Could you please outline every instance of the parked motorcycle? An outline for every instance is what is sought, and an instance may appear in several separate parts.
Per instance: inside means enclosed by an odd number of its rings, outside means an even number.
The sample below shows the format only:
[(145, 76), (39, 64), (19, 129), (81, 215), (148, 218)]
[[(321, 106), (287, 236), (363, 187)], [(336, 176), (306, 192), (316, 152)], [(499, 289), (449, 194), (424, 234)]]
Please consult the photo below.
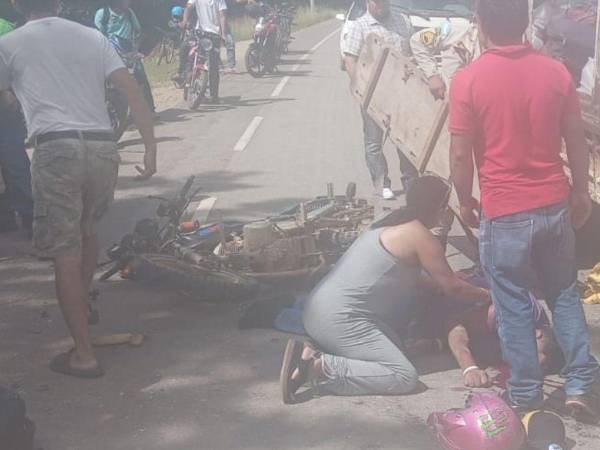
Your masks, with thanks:
[(256, 78), (261, 77), (266, 73), (271, 73), (276, 71), (279, 57), (278, 48), (278, 32), (277, 17), (275, 13), (267, 9), (266, 5), (259, 5), (257, 21), (254, 28), (253, 41), (249, 46), (245, 55), (245, 61), (246, 69), (251, 76)]
[(345, 195), (333, 196), (333, 187), (329, 186), (328, 195), (295, 205), (281, 213), (263, 220), (246, 223), (235, 221), (201, 224), (194, 220), (192, 203), (198, 191), (191, 188), (195, 178), (191, 177), (174, 199), (151, 197), (159, 200), (157, 218), (139, 220), (133, 232), (124, 236), (119, 244), (113, 246), (107, 251), (112, 267), (101, 276), (102, 282), (120, 271), (122, 277), (142, 281), (164, 281), (203, 300), (235, 300), (252, 298), (262, 287), (301, 285), (316, 282), (352, 243), (373, 218), (373, 208), (364, 200), (355, 198), (355, 186), (351, 183)]
[(211, 63), (210, 52), (218, 51), (215, 46), (214, 39), (220, 39), (218, 35), (197, 30), (189, 30), (187, 37), (190, 50), (188, 54), (188, 68), (183, 85), (183, 91), (184, 99), (188, 104), (189, 108), (193, 110), (198, 108), (205, 98), (209, 84), (209, 66)]
[[(149, 105), (153, 104), (151, 88), (148, 82), (142, 60), (143, 56), (135, 48), (129, 41), (113, 36), (109, 40), (121, 58), (124, 64), (130, 73), (136, 80), (140, 86), (145, 98)], [(125, 131), (132, 122), (129, 105), (126, 98), (116, 88), (112, 83), (108, 82), (106, 88), (106, 105), (109, 115), (116, 140), (120, 139)]]

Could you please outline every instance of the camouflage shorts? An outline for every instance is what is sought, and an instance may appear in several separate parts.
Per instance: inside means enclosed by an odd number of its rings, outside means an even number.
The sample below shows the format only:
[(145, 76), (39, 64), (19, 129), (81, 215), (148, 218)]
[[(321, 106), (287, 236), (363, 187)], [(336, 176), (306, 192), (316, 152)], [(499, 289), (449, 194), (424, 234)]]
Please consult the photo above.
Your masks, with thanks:
[(80, 253), (82, 235), (95, 234), (95, 226), (113, 200), (120, 159), (115, 142), (72, 139), (57, 139), (36, 146), (32, 161), (32, 182), (34, 202), (34, 217), (33, 238), (34, 246), (44, 256), (53, 257)]

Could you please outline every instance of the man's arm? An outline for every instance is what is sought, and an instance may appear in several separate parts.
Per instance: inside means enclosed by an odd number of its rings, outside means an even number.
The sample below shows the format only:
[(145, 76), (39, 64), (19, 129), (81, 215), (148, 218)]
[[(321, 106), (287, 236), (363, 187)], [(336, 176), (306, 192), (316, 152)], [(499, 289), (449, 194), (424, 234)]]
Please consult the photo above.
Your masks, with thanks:
[(145, 99), (136, 81), (125, 68), (120, 68), (110, 74), (109, 79), (126, 98), (131, 109), (134, 122), (140, 132), (145, 147), (144, 164), (144, 169), (135, 166), (139, 173), (136, 179), (141, 180), (149, 178), (156, 173), (156, 155), (157, 151), (156, 142), (154, 135), (153, 118), (152, 112)]
[(227, 6), (225, 0), (220, 0), (220, 2), (218, 3), (220, 27), (222, 40), (223, 39), (225, 42), (228, 29), (227, 30), (228, 25), (227, 16)]
[(463, 375), (465, 386), (473, 388), (487, 387), (491, 386), (491, 381), (485, 371), (479, 368), (469, 348), (470, 341), (467, 329), (463, 324), (456, 324), (451, 330), (448, 335), (448, 343), (451, 351), (460, 367)]
[(358, 58), (357, 56), (348, 54), (345, 54), (344, 58), (344, 62), (346, 70), (351, 81), (354, 75), (357, 62)]
[(459, 278), (451, 269), (446, 259), (443, 248), (437, 239), (427, 230), (424, 229), (415, 236), (413, 244), (420, 262), (422, 266), (442, 290), (449, 297), (466, 301), (479, 302), (479, 301), (489, 303), (491, 299), (488, 291), (474, 286)]
[(450, 148), (450, 164), (451, 178), (457, 193), (460, 205), (460, 214), (463, 221), (471, 227), (479, 227), (479, 221), (478, 212), (479, 210), (479, 204), (472, 196), (472, 192), (474, 176), (473, 151), (473, 144), (472, 140), (469, 136), (463, 135), (452, 134)]
[(227, 11), (222, 9), (219, 13), (220, 22), (221, 30), (221, 36), (224, 41), (226, 39), (228, 22), (227, 21)]
[(192, 3), (188, 3), (185, 8), (184, 13), (183, 19), (180, 24), (181, 29), (186, 29), (192, 26), (192, 22), (194, 14), (194, 6)]
[(412, 35), (410, 39), (410, 44), (411, 50), (417, 64), (422, 71), (425, 77), (428, 81), (430, 91), (435, 99), (445, 99), (446, 85), (442, 77), (438, 72), (438, 65), (436, 59), (436, 55), (439, 51), (438, 45), (436, 45), (437, 30), (429, 28), (418, 32)]
[(570, 113), (564, 116), (562, 126), (562, 133), (565, 141), (568, 160), (572, 178), (572, 189), (570, 200), (571, 217), (574, 228), (577, 229), (584, 225), (590, 216), (592, 207), (588, 184), (589, 172), (589, 148), (585, 137), (583, 123), (580, 113)]

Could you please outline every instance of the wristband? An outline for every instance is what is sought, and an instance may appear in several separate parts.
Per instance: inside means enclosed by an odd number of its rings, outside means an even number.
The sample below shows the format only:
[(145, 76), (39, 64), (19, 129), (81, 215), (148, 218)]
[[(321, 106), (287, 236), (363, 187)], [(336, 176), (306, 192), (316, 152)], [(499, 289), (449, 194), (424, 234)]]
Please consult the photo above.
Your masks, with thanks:
[(464, 369), (463, 374), (462, 372), (463, 377), (470, 372), (474, 370), (480, 370), (480, 368), (479, 367), (474, 365), (475, 366), (466, 367), (468, 368)]

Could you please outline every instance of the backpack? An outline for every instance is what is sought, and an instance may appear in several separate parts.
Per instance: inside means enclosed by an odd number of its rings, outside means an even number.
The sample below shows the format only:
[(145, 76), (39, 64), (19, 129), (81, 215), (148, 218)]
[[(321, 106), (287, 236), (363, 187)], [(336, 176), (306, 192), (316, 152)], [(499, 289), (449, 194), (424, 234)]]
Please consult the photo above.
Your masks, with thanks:
[(35, 427), (34, 423), (26, 417), (26, 411), (25, 404), (21, 397), (14, 391), (0, 386), (0, 442), (3, 450), (33, 450)]

